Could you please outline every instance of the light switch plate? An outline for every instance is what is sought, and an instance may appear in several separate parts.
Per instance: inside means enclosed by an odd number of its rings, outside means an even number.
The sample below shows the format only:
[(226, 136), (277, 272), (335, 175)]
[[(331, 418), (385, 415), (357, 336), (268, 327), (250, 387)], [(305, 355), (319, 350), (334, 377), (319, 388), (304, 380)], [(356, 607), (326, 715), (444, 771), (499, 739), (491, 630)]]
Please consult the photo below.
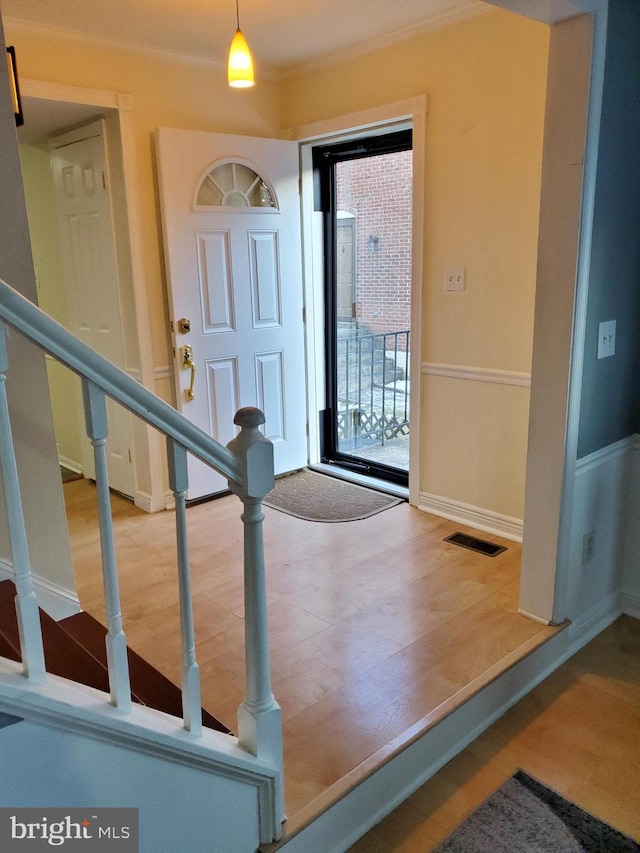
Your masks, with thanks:
[(598, 334), (598, 347), (597, 358), (600, 359), (615, 355), (616, 324), (615, 320), (601, 322), (599, 325)]
[(464, 291), (465, 287), (465, 267), (456, 267), (454, 268), (448, 268), (445, 272), (445, 291)]

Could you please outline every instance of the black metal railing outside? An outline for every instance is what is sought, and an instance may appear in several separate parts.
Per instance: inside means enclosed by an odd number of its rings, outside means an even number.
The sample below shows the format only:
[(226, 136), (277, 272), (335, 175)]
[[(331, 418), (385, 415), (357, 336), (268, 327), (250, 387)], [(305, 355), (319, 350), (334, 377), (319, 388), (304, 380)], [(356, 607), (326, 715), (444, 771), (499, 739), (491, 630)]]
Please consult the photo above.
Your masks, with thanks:
[(383, 444), (390, 439), (409, 434), (409, 384), (410, 330), (399, 331), (345, 336), (337, 339), (337, 358), (338, 440), (342, 449), (354, 449), (365, 444)]

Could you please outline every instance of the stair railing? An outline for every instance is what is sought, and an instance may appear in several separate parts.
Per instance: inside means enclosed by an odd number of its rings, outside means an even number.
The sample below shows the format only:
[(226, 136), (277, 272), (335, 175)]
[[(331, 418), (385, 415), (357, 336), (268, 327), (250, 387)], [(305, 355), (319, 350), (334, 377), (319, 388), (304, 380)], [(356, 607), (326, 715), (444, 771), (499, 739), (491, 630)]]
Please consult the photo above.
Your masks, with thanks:
[(248, 752), (268, 762), (277, 772), (275, 812), (284, 818), (282, 771), (282, 726), (280, 709), (272, 693), (268, 645), (262, 501), (274, 486), (273, 445), (259, 430), (265, 419), (261, 411), (254, 408), (239, 409), (233, 421), (241, 430), (226, 448), (171, 407), (88, 346), (0, 279), (0, 330), (0, 459), (16, 588), (16, 603), (24, 676), (35, 684), (46, 679), (38, 606), (33, 587), (6, 388), (8, 363), (4, 324), (14, 328), (81, 377), (86, 428), (94, 450), (103, 578), (107, 615), (106, 644), (111, 703), (126, 714), (132, 706), (126, 640), (122, 625), (105, 448), (108, 430), (106, 404), (107, 396), (165, 435), (170, 484), (175, 500), (176, 533), (182, 649), (183, 728), (196, 738), (202, 731), (200, 680), (196, 658), (186, 519), (187, 456), (190, 452), (228, 479), (229, 487), (243, 502), (244, 544), (246, 689), (246, 696), (238, 712), (238, 741)]

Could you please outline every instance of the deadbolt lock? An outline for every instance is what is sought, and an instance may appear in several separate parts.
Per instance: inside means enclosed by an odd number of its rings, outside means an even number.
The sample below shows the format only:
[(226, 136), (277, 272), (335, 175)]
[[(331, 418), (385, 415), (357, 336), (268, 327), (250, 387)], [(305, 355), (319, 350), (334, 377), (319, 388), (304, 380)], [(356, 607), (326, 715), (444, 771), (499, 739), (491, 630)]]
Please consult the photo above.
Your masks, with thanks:
[(179, 333), (184, 334), (191, 332), (191, 323), (189, 319), (185, 318), (182, 318), (177, 321), (177, 329)]

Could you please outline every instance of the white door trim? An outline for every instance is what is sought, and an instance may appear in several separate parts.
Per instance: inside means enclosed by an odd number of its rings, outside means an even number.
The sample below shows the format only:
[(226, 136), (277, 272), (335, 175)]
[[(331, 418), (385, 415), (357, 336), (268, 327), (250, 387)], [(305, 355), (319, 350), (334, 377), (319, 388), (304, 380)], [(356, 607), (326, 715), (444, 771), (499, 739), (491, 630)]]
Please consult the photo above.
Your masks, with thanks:
[[(22, 96), (116, 110), (118, 114), (123, 166), (133, 293), (136, 310), (135, 324), (139, 354), (139, 372), (136, 377), (146, 388), (155, 389), (155, 374), (147, 292), (142, 241), (141, 210), (137, 161), (135, 149), (133, 102), (130, 94), (73, 86), (21, 77), (20, 84)], [(166, 509), (163, 479), (163, 451), (160, 436), (152, 429), (147, 427), (145, 447), (140, 446), (141, 431), (136, 430), (136, 462), (143, 461), (144, 467), (148, 469), (150, 493), (141, 492), (137, 486), (135, 498), (136, 505), (150, 512)], [(141, 460), (141, 456), (147, 456), (146, 460)]]
[(552, 621), (561, 622), (566, 616), (566, 594), (568, 574), (572, 515), (577, 461), (581, 398), (584, 366), (586, 327), (595, 198), (604, 80), (608, 10), (608, 0), (575, 0), (582, 11), (592, 13), (593, 25), (590, 88), (587, 110), (587, 126), (576, 286), (574, 301), (574, 312), (564, 462), (556, 570), (552, 599)]
[[(324, 282), (322, 232), (318, 214), (314, 214), (313, 191), (312, 147), (320, 141), (345, 140), (373, 131), (388, 132), (399, 125), (411, 126), (413, 130), (412, 286), (411, 291), (411, 359), (410, 368), (412, 424), (416, 423), (421, 410), (422, 294), (423, 270), (425, 160), (427, 96), (415, 98), (291, 129), (283, 133), (284, 138), (300, 141), (301, 151), (302, 246), (303, 251), (306, 325), (306, 347), (308, 367), (308, 410), (310, 464), (320, 462), (318, 412), (325, 408), (324, 302)], [(410, 431), (409, 486), (409, 502), (416, 507), (419, 502), (420, 426)]]
[[(575, 486), (581, 394), (582, 388), (593, 221), (605, 64), (608, 0), (548, 0), (543, 4), (529, 0), (488, 0), (493, 4), (549, 24), (556, 24), (580, 14), (592, 14), (592, 48), (590, 70), (590, 83), (587, 107), (586, 135), (573, 312), (571, 323), (570, 363), (566, 404), (566, 416), (563, 420), (564, 457), (562, 474), (557, 483), (544, 484), (546, 473), (532, 463), (527, 468), (527, 484), (535, 477), (536, 507), (525, 505), (523, 564), (521, 583), (521, 612), (546, 622), (560, 623), (567, 616), (566, 593), (570, 562), (571, 526)], [(541, 563), (526, 565), (527, 522), (535, 513), (546, 524), (546, 533), (550, 538), (546, 559)], [(559, 505), (559, 517), (554, 525), (544, 512), (545, 506)], [(535, 370), (532, 376), (532, 384), (536, 382)]]
[[(559, 517), (549, 533), (553, 540), (544, 573), (537, 572), (534, 567), (523, 571), (521, 583), (527, 598), (523, 611), (543, 622), (561, 622), (566, 614), (565, 592), (569, 562), (570, 538), (576, 463), (585, 341), (585, 330), (600, 124), (604, 77), (608, 0), (548, 0), (543, 4), (535, 0), (488, 0), (494, 5), (551, 25), (582, 13), (593, 14), (593, 34), (590, 86), (587, 109), (587, 128), (577, 270), (571, 340), (569, 384), (564, 429), (564, 458), (561, 482), (550, 487), (553, 493), (549, 496), (542, 485), (538, 491), (537, 504), (558, 499), (560, 508)], [(307, 310), (318, 311), (321, 303), (313, 288), (312, 262), (315, 234), (308, 212), (313, 210), (310, 164), (310, 145), (302, 144), (303, 219)], [(349, 128), (363, 127), (383, 121), (385, 107), (290, 130), (290, 137), (304, 142), (346, 132)], [(421, 351), (419, 340), (421, 315), (421, 284), (412, 295), (415, 301), (412, 317), (412, 335), (416, 344), (412, 349), (412, 396), (420, 384), (420, 365), (415, 365), (415, 359)], [(411, 503), (415, 504), (419, 491), (420, 455), (419, 428), (413, 430), (410, 461), (410, 483)], [(310, 336), (308, 352), (313, 356), (320, 344), (313, 332), (323, 320), (316, 317), (314, 323), (308, 313), (307, 318)], [(323, 407), (320, 395), (314, 400), (310, 383), (311, 412)], [(544, 477), (544, 472), (528, 468), (526, 477)], [(414, 124), (414, 145), (425, 137)], [(526, 505), (524, 517), (525, 536), (531, 507)], [(422, 239), (423, 227), (418, 235), (415, 221), (413, 238)], [(418, 397), (411, 410), (420, 412)], [(424, 180), (418, 190), (424, 193)], [(426, 98), (422, 122), (426, 117)], [(312, 417), (309, 422), (318, 431)], [(422, 204), (417, 215), (425, 209)]]

